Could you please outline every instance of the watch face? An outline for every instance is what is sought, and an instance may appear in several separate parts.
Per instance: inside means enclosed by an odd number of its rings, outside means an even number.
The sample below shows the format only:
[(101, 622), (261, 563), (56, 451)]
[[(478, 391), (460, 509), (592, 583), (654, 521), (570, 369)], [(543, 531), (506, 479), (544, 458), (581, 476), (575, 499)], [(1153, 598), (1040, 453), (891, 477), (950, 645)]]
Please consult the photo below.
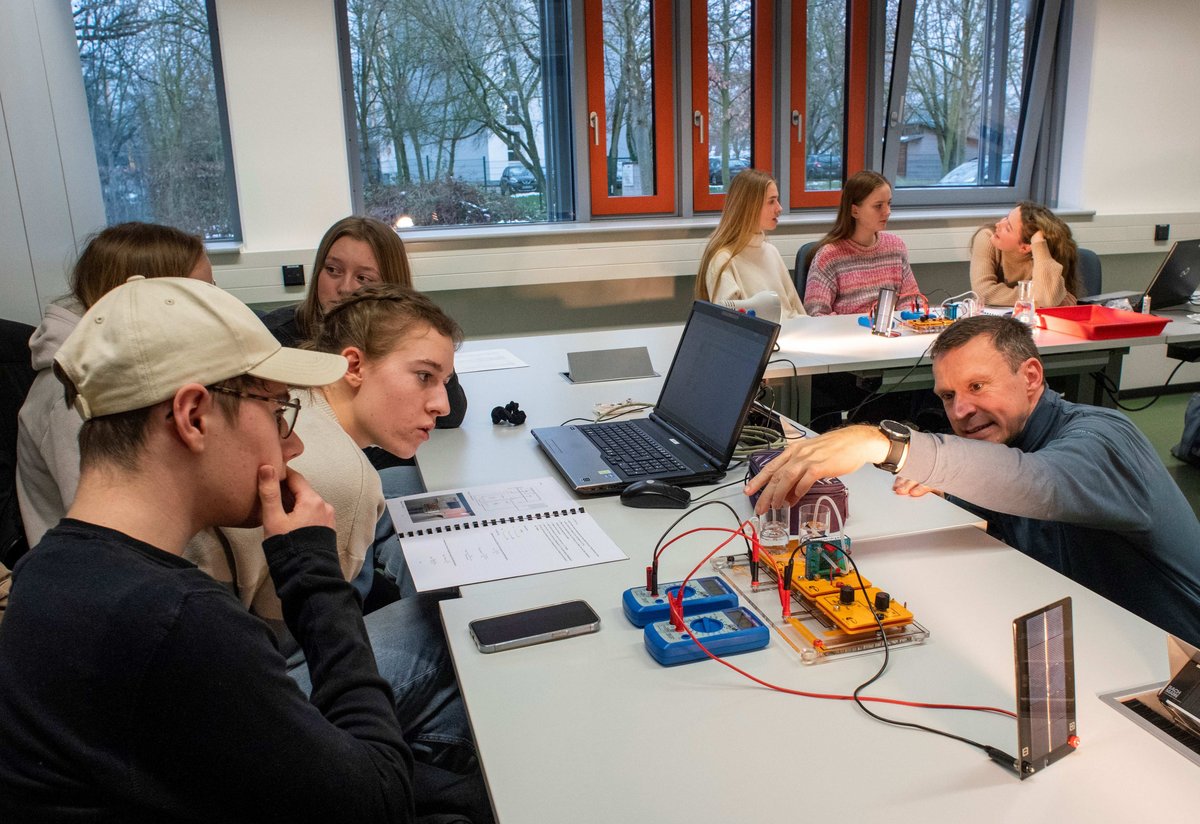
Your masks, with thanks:
[(905, 441), (910, 438), (911, 431), (909, 427), (892, 420), (882, 420), (879, 425), (880, 429), (890, 438)]

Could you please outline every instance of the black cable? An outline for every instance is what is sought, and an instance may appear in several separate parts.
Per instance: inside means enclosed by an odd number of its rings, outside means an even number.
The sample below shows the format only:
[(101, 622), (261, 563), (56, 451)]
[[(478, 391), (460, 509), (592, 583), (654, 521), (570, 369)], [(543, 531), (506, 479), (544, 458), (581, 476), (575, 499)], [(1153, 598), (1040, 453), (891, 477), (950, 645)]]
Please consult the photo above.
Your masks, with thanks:
[(1139, 412), (1149, 408), (1166, 394), (1165, 390), (1178, 371), (1186, 362), (1181, 360), (1169, 375), (1159, 391), (1144, 405), (1137, 407), (1124, 406), (1118, 398), (1119, 388), (1115, 385), (1110, 376), (1101, 371), (1091, 373), (1091, 377), (1099, 381), (1105, 393), (1118, 408), (1130, 412)]
[[(738, 480), (725, 483), (718, 487), (714, 487), (702, 495), (696, 495), (696, 497), (691, 499), (692, 503), (696, 503), (697, 500), (702, 500), (715, 492), (719, 492), (723, 489), (739, 484), (744, 486), (749, 479), (743, 479), (740, 476)], [(743, 523), (739, 521), (738, 523)]]
[(792, 383), (794, 394), (795, 405), (792, 409), (799, 409), (800, 403), (800, 392), (798, 384), (798, 368), (794, 362), (787, 358), (777, 358), (768, 362), (767, 367), (774, 363), (780, 362), (787, 363), (793, 368), (793, 379)]
[(853, 423), (859, 411), (865, 406), (881, 399), (897, 389), (909, 378), (929, 353), (935, 341), (937, 336), (933, 336), (934, 338), (906, 373), (897, 382), (881, 393), (876, 391), (870, 394), (847, 414), (847, 421)]
[[(1001, 763), (1008, 763), (1012, 760), (996, 748), (980, 743), (968, 738), (934, 728), (912, 722), (901, 721), (885, 717), (869, 709), (860, 697), (862, 691), (882, 677), (890, 661), (890, 650), (885, 629), (879, 615), (868, 600), (867, 606), (877, 623), (884, 652), (884, 659), (878, 671), (866, 681), (856, 687), (852, 694), (853, 700), (867, 715), (885, 724), (909, 728), (934, 734), (956, 740), (982, 750), (991, 758)], [(850, 564), (858, 581), (863, 597), (867, 599), (867, 589), (854, 561), (848, 553), (843, 552), (843, 556)]]
[[(652, 556), (652, 561), (656, 562), (656, 558), (663, 542), (676, 526), (688, 517), (707, 506), (714, 505), (724, 506), (732, 514), (739, 529), (741, 528), (742, 519), (728, 503), (718, 500), (708, 501), (688, 510), (681, 515), (663, 532), (655, 546)], [(748, 554), (752, 551), (749, 538), (743, 534)]]

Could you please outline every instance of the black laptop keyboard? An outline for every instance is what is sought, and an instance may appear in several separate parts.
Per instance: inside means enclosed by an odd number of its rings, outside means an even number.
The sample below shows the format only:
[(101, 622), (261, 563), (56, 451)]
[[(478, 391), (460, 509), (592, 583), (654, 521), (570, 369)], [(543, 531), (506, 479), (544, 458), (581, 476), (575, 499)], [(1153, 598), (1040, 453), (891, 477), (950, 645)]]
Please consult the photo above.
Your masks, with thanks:
[(676, 471), (687, 471), (687, 467), (634, 423), (628, 422), (614, 422), (581, 427), (580, 429), (602, 453), (609, 464), (619, 469), (625, 474), (632, 477)]

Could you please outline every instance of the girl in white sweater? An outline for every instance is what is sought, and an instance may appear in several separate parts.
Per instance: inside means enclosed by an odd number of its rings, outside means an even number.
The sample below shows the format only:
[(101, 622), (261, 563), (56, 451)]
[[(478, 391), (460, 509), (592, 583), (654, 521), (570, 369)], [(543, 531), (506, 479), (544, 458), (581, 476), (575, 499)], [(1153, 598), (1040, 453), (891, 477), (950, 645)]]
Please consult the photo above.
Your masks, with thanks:
[(701, 259), (695, 287), (695, 298), (708, 301), (743, 300), (763, 291), (773, 291), (779, 295), (782, 319), (805, 315), (805, 311), (790, 274), (778, 250), (765, 239), (765, 232), (777, 227), (781, 210), (777, 184), (768, 174), (754, 169), (745, 169), (732, 179), (720, 222), (709, 240)]

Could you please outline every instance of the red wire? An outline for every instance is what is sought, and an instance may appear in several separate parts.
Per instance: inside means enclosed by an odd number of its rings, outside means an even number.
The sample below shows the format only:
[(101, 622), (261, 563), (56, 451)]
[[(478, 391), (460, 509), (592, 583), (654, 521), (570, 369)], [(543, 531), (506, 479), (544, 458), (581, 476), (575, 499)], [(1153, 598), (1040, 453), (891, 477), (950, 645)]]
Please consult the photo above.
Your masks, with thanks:
[[(787, 694), (824, 700), (851, 701), (855, 699), (853, 695), (816, 693), (792, 689), (771, 683), (751, 674), (713, 653), (702, 644), (682, 617), (682, 595), (690, 578), (713, 556), (737, 537), (747, 537), (742, 530), (750, 523), (744, 520), (737, 530), (718, 527), (700, 527), (689, 530), (673, 538), (660, 548), (659, 553), (676, 541), (690, 534), (705, 531), (729, 532), (731, 536), (705, 556), (687, 576), (680, 582), (678, 610), (680, 623), (691, 639), (708, 657), (761, 686)], [(995, 707), (910, 701), (876, 696), (860, 696), (858, 700), (918, 708), (987, 712), (1017, 718), (1016, 712)], [(751, 537), (757, 544), (757, 534)]]
[[(684, 628), (690, 637), (707, 656), (737, 673), (764, 687), (784, 693), (804, 697), (826, 700), (851, 701), (855, 699), (852, 695), (815, 693), (793, 689), (770, 683), (739, 668), (707, 649), (696, 637), (689, 626), (685, 623)], [(858, 700), (918, 708), (943, 709), (986, 712), (1017, 718), (1016, 712), (995, 707), (939, 703), (921, 702), (874, 696), (860, 696)]]

